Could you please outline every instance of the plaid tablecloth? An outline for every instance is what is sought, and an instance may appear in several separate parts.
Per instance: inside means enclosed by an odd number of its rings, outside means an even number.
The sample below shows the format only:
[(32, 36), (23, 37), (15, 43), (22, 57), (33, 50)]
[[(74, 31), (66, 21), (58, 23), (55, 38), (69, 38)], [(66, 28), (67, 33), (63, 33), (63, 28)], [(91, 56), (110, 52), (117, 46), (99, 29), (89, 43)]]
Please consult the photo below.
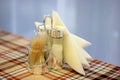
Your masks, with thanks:
[(28, 53), (26, 48), (30, 42), (30, 40), (20, 36), (15, 35), (5, 31), (1, 30), (0, 31), (0, 80), (33, 80), (120, 80), (120, 67), (100, 61), (95, 59), (90, 62), (90, 68), (85, 68), (86, 76), (83, 76), (77, 73), (73, 70), (66, 70), (66, 69), (58, 71), (53, 70), (50, 72), (40, 75), (34, 75), (29, 72), (27, 68), (27, 63), (26, 65), (27, 57)]

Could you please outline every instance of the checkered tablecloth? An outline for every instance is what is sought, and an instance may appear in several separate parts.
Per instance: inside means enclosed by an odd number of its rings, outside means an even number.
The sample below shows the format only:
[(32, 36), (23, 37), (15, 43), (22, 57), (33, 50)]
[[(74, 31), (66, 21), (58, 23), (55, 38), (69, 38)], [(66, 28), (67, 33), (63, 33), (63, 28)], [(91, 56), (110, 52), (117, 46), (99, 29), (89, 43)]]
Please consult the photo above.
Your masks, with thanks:
[(90, 66), (91, 65), (89, 68), (85, 67), (84, 69), (85, 69), (86, 76), (83, 76), (77, 73), (73, 70), (69, 70), (65, 69), (57, 71), (53, 70), (52, 71), (41, 75), (37, 75), (37, 76), (32, 74), (28, 71), (26, 61), (27, 61), (27, 57), (28, 53), (26, 48), (30, 42), (30, 40), (20, 36), (15, 35), (5, 31), (1, 30), (0, 31), (0, 80), (33, 80), (120, 80), (120, 67), (110, 64), (100, 61), (95, 59), (90, 62)]

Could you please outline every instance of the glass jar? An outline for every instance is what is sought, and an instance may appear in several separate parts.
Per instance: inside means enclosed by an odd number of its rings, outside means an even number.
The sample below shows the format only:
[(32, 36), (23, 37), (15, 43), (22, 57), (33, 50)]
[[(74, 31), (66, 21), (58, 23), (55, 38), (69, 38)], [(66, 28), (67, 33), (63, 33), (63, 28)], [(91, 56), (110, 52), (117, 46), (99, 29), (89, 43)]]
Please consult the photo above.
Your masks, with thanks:
[(31, 73), (36, 74), (42, 74), (49, 71), (47, 69), (47, 64), (49, 57), (49, 50), (47, 49), (49, 49), (46, 44), (47, 44), (47, 32), (45, 31), (40, 31), (42, 32), (38, 32), (36, 36), (35, 35), (35, 39), (34, 37), (33, 39), (30, 45), (29, 44), (28, 53), (28, 62), (27, 60), (28, 64), (28, 68)]

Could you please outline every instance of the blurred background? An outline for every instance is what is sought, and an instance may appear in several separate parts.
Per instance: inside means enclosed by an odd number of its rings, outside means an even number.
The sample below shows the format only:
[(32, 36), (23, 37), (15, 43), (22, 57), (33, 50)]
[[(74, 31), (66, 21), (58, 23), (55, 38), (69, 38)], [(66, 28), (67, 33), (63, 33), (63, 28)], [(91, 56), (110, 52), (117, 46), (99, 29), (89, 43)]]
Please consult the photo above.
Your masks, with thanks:
[(35, 21), (39, 21), (42, 22), (44, 18), (44, 15), (51, 15), (52, 11), (52, 10), (56, 10), (58, 12), (62, 19), (65, 24), (69, 30), (71, 32), (91, 42), (93, 44), (92, 45), (86, 48), (86, 49), (90, 55), (94, 58), (110, 63), (116, 65), (120, 66), (120, 0), (0, 0), (0, 29), (5, 30), (12, 33), (23, 36), (28, 38), (32, 38), (35, 28), (34, 23)]

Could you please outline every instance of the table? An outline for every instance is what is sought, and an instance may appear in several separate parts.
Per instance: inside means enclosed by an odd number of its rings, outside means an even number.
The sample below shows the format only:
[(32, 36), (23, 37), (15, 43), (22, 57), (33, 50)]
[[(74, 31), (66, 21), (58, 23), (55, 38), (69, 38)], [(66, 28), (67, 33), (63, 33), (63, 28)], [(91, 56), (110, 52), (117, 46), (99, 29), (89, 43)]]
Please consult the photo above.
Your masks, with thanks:
[(26, 38), (10, 33), (3, 30), (0, 30), (0, 80), (120, 80), (120, 67), (110, 64), (107, 63), (96, 59), (93, 59), (90, 63), (91, 66), (89, 68), (85, 67), (84, 67), (86, 75), (87, 76), (83, 76), (77, 73), (73, 70), (69, 70), (65, 69), (57, 71), (55, 70), (51, 70), (53, 71), (40, 75), (34, 75), (28, 71), (26, 61), (27, 63), (27, 59), (28, 53), (26, 48), (30, 42), (30, 40)]

